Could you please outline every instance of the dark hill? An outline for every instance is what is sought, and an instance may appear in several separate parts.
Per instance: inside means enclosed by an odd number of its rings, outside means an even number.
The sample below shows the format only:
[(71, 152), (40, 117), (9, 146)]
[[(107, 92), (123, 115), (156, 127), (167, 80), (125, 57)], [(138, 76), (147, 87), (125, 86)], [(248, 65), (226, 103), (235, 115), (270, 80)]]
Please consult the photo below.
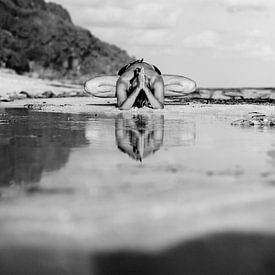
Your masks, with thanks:
[(87, 30), (74, 25), (68, 12), (60, 5), (53, 3), (47, 3), (43, 0), (0, 0), (0, 66), (14, 69), (17, 73), (34, 72), (40, 76), (52, 78), (67, 78), (83, 80), (89, 76), (104, 74), (115, 74), (122, 65), (132, 60), (125, 51), (113, 45), (103, 42), (94, 36)]

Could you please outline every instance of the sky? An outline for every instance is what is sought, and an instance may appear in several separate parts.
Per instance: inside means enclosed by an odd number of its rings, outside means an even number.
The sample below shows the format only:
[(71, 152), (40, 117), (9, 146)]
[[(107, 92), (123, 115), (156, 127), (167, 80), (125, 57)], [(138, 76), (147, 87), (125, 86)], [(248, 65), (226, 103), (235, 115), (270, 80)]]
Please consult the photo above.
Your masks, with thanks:
[(52, 0), (66, 8), (70, 13), (74, 23), (90, 30), (92, 34), (109, 43), (114, 44), (126, 50), (128, 54), (137, 58), (144, 58), (148, 63), (152, 63), (159, 67), (162, 73), (183, 75), (194, 79), (200, 87), (266, 87), (275, 86), (275, 0), (140, 0), (136, 1), (126, 0)]

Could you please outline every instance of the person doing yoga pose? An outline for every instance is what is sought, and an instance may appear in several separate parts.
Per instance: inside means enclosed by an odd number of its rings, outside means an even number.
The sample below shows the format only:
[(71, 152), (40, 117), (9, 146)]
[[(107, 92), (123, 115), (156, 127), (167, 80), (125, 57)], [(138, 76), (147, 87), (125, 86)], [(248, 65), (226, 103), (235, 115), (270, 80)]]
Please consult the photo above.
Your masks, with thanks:
[(170, 75), (166, 74), (162, 75), (159, 69), (155, 66), (145, 62), (141, 59), (128, 64), (120, 69), (117, 76), (99, 76), (86, 81), (84, 88), (87, 93), (93, 96), (100, 97), (117, 97), (117, 107), (122, 110), (127, 110), (133, 107), (137, 107), (140, 108), (145, 106), (157, 109), (163, 108), (164, 104), (164, 97), (177, 96), (185, 95), (196, 90), (196, 82), (184, 76), (176, 75)]

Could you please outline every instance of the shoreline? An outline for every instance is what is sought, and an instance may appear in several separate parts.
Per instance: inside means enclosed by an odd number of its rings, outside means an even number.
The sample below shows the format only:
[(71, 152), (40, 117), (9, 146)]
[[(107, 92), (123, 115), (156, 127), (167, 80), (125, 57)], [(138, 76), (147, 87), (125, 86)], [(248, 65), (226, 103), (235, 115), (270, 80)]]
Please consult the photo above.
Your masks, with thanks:
[[(115, 104), (116, 100), (113, 98), (99, 98), (90, 96), (86, 94), (83, 88), (83, 85), (77, 84), (72, 84), (71, 82), (63, 80), (49, 80), (27, 76), (28, 75), (17, 75), (14, 71), (7, 69), (0, 69), (0, 107), (5, 102), (23, 101), (17, 105), (25, 105), (24, 100), (29, 105), (29, 100), (40, 99), (52, 99), (60, 98), (62, 103), (62, 98), (74, 98), (73, 102), (78, 102), (80, 97), (88, 98), (89, 104), (103, 104), (101, 105)], [(270, 87), (256, 88), (204, 88), (200, 87), (195, 91), (182, 97), (171, 97), (165, 99), (165, 105), (179, 105), (202, 104), (245, 105), (246, 104), (251, 105), (252, 104), (274, 106), (275, 104), (275, 88)], [(6, 108), (9, 104), (4, 104)]]

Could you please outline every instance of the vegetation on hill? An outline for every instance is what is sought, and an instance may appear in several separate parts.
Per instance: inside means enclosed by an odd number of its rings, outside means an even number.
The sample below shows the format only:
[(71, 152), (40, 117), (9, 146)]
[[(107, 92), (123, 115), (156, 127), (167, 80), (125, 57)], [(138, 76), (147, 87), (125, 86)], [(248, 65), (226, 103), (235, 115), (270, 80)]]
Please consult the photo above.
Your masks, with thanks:
[(115, 46), (104, 42), (98, 39), (87, 30), (74, 25), (68, 12), (60, 5), (53, 3), (47, 3), (43, 0), (0, 0), (0, 67), (5, 67), (13, 69), (18, 73), (23, 73), (28, 72), (37, 74), (41, 77), (54, 78), (65, 78), (83, 80), (87, 77), (104, 74), (114, 74), (118, 71), (120, 67), (133, 59), (123, 50)]

